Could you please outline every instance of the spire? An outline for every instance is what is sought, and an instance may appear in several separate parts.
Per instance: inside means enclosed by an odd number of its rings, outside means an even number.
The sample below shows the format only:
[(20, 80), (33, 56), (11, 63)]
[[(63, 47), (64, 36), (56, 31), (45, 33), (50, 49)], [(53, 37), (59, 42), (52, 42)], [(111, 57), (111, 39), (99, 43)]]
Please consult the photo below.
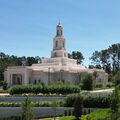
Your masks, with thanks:
[(61, 24), (60, 23), (60, 19), (59, 22), (56, 28), (56, 36), (62, 36), (63, 32), (63, 28)]
[(59, 21), (58, 25), (60, 25), (60, 18)]

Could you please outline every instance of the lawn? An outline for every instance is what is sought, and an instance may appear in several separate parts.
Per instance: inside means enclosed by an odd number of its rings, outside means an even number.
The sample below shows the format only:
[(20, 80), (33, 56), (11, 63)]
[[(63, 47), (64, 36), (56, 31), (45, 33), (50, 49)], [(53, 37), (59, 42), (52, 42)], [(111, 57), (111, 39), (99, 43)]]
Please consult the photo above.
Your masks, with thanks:
[[(76, 118), (74, 117), (60, 117), (59, 120), (74, 120)], [(53, 120), (53, 118), (48, 118), (46, 119), (39, 119), (42, 120)]]
[[(73, 116), (69, 116), (71, 117), (60, 117), (59, 120), (74, 120), (76, 118)], [(53, 120), (53, 118), (47, 118), (45, 119), (39, 119), (42, 120)], [(86, 120), (86, 116), (84, 116), (83, 115), (82, 120)]]

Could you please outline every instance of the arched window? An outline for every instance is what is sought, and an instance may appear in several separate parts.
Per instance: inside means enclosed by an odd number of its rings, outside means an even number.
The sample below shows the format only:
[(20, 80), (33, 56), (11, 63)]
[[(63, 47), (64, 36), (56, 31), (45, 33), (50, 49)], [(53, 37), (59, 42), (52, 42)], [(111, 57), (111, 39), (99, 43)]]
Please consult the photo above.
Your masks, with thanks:
[(64, 46), (64, 40), (63, 42), (63, 48)]
[(54, 54), (55, 58), (57, 55), (56, 51)]
[(59, 30), (57, 30), (57, 36), (59, 36)]
[(58, 41), (56, 41), (56, 47), (58, 47)]

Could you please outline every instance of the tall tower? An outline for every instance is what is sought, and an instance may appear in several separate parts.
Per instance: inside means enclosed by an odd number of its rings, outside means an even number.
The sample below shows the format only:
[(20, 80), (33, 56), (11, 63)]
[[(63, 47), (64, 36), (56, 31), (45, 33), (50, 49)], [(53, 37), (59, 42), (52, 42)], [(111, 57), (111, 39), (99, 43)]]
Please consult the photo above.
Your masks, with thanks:
[(52, 58), (57, 57), (68, 57), (68, 53), (66, 51), (65, 47), (66, 43), (65, 42), (66, 40), (63, 36), (63, 28), (61, 24), (59, 23), (56, 28), (56, 35), (53, 40), (53, 49), (51, 53), (51, 56)]

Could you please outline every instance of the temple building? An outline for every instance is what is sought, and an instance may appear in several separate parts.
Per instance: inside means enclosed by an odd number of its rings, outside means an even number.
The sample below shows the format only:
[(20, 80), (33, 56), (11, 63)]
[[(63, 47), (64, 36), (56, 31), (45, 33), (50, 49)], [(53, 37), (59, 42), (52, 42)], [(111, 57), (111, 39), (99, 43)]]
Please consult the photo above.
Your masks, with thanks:
[[(23, 85), (34, 84), (38, 84), (39, 82), (43, 82), (46, 84), (47, 84), (51, 81), (57, 81), (59, 80), (63, 82), (69, 81), (73, 84), (77, 84), (81, 82), (85, 76), (86, 74), (91, 73), (91, 74), (96, 70), (98, 73), (99, 74), (95, 82), (96, 83), (103, 83), (105, 86), (108, 81), (108, 76), (106, 72), (105, 74), (105, 71), (101, 69), (88, 69), (81, 65), (77, 64), (77, 61), (74, 59), (68, 58), (68, 54), (65, 47), (66, 45), (66, 40), (63, 35), (63, 28), (61, 24), (58, 24), (56, 28), (56, 35), (53, 40), (53, 49), (51, 52), (51, 58), (44, 58), (40, 64), (34, 64), (31, 66), (18, 66), (8, 67), (4, 73), (4, 80), (7, 81), (8, 85), (8, 86), (17, 85)], [(81, 79), (80, 80), (79, 74), (81, 71), (82, 73)]]

